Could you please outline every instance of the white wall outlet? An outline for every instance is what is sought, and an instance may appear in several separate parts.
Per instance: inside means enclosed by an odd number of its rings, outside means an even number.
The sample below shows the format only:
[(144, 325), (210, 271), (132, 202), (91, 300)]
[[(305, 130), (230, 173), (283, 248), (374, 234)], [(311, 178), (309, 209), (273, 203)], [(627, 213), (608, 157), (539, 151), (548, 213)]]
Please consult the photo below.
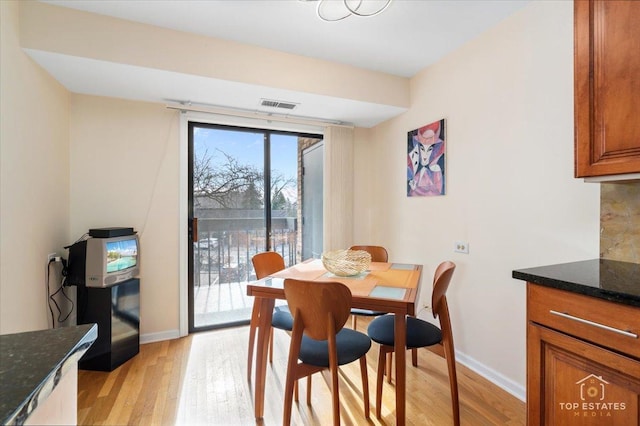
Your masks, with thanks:
[(454, 244), (454, 252), (469, 254), (469, 246), (468, 242), (456, 241)]
[(56, 256), (57, 258), (57, 253), (51, 253), (47, 255), (47, 266), (51, 261), (53, 258), (54, 260)]

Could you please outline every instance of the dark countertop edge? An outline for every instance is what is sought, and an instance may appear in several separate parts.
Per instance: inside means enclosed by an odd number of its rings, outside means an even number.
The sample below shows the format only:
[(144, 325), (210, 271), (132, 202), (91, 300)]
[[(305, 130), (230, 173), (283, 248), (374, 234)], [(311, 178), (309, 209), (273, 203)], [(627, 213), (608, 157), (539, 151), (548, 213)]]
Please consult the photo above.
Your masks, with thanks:
[(638, 307), (640, 307), (640, 297), (635, 296), (630, 294), (626, 294), (604, 290), (599, 288), (578, 284), (564, 280), (553, 278), (542, 277), (515, 270), (511, 273), (513, 278), (543, 286), (553, 288), (606, 300), (617, 303)]
[(48, 376), (41, 382), (35, 385), (33, 391), (13, 411), (2, 413), (2, 425), (22, 425), (25, 421), (38, 406), (43, 401), (53, 392), (61, 378), (72, 368), (72, 364), (76, 364), (97, 338), (98, 336), (98, 328), (96, 323), (66, 328), (75, 330), (86, 328), (87, 330), (74, 346), (69, 348), (66, 356), (53, 366)]

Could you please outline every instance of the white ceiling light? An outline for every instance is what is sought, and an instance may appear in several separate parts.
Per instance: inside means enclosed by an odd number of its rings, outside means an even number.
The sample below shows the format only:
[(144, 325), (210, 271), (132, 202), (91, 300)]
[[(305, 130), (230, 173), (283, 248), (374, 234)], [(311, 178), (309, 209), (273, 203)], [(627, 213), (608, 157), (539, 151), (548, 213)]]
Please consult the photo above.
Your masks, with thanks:
[(364, 17), (368, 17), (378, 15), (388, 8), (393, 0), (305, 0), (308, 1), (317, 1), (317, 14), (322, 20), (332, 22), (344, 19), (352, 15)]

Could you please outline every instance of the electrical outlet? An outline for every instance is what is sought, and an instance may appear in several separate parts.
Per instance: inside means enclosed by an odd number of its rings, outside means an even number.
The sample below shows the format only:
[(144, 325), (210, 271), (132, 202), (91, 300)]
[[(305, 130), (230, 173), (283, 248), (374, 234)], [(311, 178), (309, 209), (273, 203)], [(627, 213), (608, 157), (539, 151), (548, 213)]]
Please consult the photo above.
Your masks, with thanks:
[(469, 254), (469, 245), (467, 242), (457, 241), (454, 244), (454, 252)]
[(53, 258), (54, 260), (56, 256), (57, 258), (57, 253), (51, 253), (47, 255), (47, 266), (51, 261)]

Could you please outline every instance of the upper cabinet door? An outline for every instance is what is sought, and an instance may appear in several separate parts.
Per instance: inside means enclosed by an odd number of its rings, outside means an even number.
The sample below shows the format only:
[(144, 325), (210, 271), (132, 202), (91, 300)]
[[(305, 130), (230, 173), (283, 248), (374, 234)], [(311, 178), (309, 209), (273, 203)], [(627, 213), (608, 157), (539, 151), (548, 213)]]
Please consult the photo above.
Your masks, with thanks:
[(640, 172), (640, 1), (582, 0), (576, 0), (574, 4), (575, 92), (575, 177), (602, 176)]

